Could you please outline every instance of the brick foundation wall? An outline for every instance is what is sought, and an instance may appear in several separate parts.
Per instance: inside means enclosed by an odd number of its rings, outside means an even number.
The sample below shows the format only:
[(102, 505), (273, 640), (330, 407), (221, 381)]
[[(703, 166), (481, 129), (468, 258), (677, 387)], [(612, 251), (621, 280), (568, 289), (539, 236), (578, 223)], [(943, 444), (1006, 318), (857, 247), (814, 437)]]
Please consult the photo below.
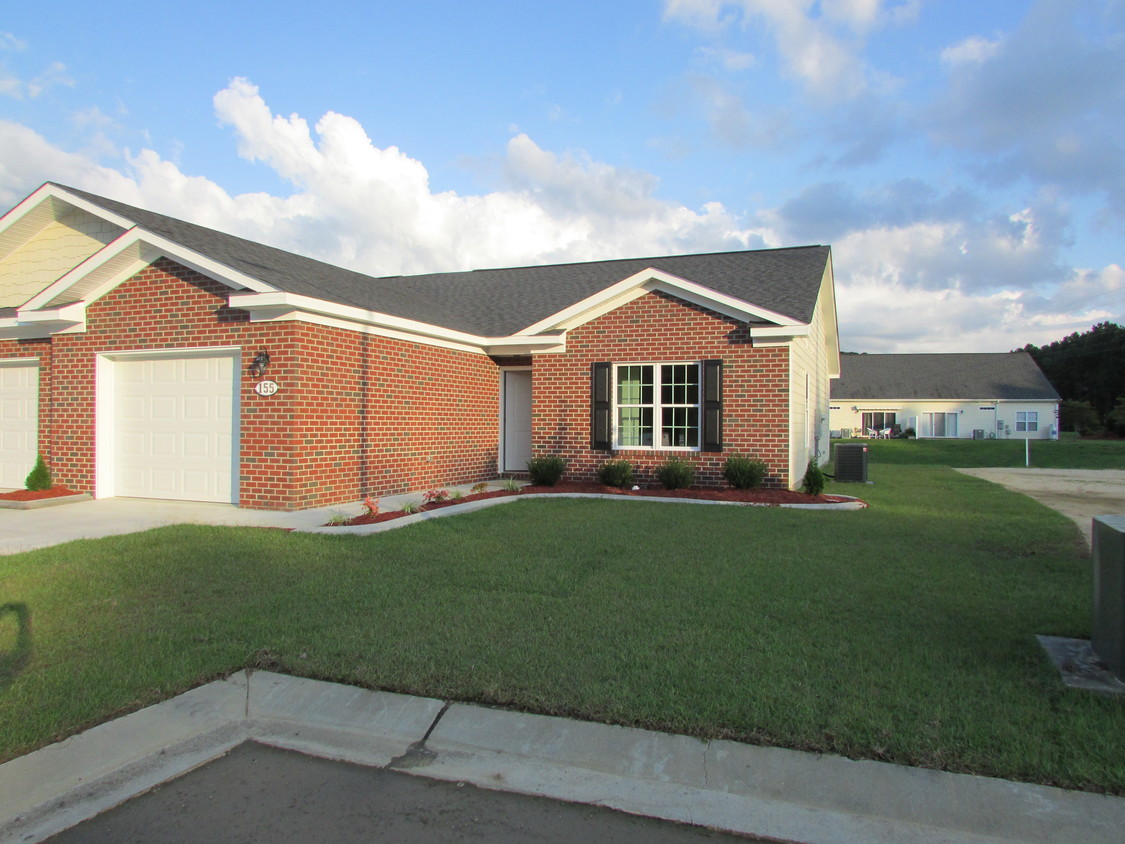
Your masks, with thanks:
[[(721, 468), (727, 455), (738, 453), (765, 461), (769, 467), (766, 486), (790, 487), (788, 441), (789, 349), (785, 346), (753, 346), (745, 325), (667, 294), (654, 291), (568, 332), (566, 353), (535, 355), (533, 367), (533, 451), (535, 455), (561, 454), (568, 462), (566, 477), (573, 480), (595, 480), (598, 465), (613, 457), (629, 459), (641, 483), (656, 484), (654, 469), (670, 457), (679, 455), (695, 465), (697, 485), (722, 485)], [(690, 362), (721, 358), (723, 362), (723, 453), (707, 453), (672, 450), (621, 450), (610, 453), (590, 449), (591, 365), (596, 362), (631, 363)]]
[[(248, 313), (228, 307), (229, 288), (171, 261), (160, 259), (88, 307), (85, 333), (54, 336), (50, 341), (0, 341), (0, 357), (40, 357), (40, 443), (56, 481), (81, 492), (96, 492), (95, 374), (97, 355), (125, 351), (237, 346), (241, 351), (240, 392), (240, 506), (289, 510), (355, 501), (365, 494), (382, 495), (495, 477), (498, 442), (498, 368), (485, 356), (293, 321), (250, 323)], [(266, 376), (281, 386), (275, 396), (258, 396), (246, 368), (259, 348), (267, 349), (272, 359)]]

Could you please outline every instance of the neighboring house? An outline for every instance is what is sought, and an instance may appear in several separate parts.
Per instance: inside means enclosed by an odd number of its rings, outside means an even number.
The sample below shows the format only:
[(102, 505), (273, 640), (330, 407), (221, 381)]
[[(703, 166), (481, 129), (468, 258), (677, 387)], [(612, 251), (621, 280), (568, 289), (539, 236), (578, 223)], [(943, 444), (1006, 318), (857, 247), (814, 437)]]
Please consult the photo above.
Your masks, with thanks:
[(830, 248), (822, 246), (382, 278), (375, 278), (48, 182), (0, 220), (0, 486), (21, 486), (38, 450), (46, 456), (56, 482), (96, 495), (219, 501), (255, 508), (300, 509), (523, 472), (531, 455), (561, 454), (568, 462), (567, 478), (593, 480), (598, 466), (613, 455), (631, 460), (644, 480), (671, 455), (691, 460), (702, 483), (718, 483), (725, 456), (741, 452), (767, 461), (769, 486), (796, 486), (809, 459), (827, 457), (829, 380), (838, 375), (839, 352)]
[(912, 428), (919, 438), (983, 438), (1058, 439), (1059, 396), (1028, 352), (1020, 351), (1008, 353), (921, 354), (841, 354), (841, 377), (831, 385), (830, 425), (834, 436), (883, 436)]

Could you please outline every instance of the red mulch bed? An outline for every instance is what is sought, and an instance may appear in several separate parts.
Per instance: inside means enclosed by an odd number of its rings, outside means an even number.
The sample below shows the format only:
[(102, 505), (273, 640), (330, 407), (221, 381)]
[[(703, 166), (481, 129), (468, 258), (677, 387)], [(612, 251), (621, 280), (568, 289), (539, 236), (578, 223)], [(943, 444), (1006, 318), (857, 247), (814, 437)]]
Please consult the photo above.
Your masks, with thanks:
[(17, 490), (10, 492), (0, 493), (0, 499), (19, 501), (31, 501), (79, 494), (74, 491), (64, 486), (54, 486), (49, 489), (36, 491), (28, 490)]
[[(701, 500), (725, 501), (768, 506), (787, 504), (839, 503), (851, 500), (840, 496), (826, 495), (811, 496), (794, 490), (772, 489), (741, 490), (730, 488), (707, 488), (668, 490), (661, 488), (644, 488), (637, 490), (626, 490), (589, 482), (565, 482), (552, 486), (524, 486), (517, 492), (500, 490), (468, 495), (461, 498), (421, 505), (417, 513), (484, 499), (527, 494), (580, 493), (643, 497), (686, 498)], [(366, 514), (355, 517), (342, 524), (347, 525), (375, 524), (406, 516), (402, 511), (390, 511), (371, 516)]]

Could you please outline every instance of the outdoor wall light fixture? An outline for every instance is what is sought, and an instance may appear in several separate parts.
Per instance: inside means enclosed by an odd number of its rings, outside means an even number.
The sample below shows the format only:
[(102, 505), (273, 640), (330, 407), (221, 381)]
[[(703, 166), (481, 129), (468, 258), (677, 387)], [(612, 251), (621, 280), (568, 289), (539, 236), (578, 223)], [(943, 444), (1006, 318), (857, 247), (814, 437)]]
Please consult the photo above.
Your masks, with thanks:
[(252, 377), (259, 378), (264, 374), (269, 365), (271, 358), (267, 351), (260, 349), (248, 369), (249, 373)]

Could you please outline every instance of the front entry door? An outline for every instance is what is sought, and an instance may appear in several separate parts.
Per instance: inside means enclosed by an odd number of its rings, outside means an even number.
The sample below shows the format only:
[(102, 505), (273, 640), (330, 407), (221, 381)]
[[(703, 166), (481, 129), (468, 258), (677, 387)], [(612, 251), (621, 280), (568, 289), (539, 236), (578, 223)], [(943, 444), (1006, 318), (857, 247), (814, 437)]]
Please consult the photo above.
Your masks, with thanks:
[(532, 458), (532, 431), (531, 418), (532, 396), (532, 370), (503, 370), (502, 443), (501, 469), (505, 472), (527, 471), (527, 462)]

